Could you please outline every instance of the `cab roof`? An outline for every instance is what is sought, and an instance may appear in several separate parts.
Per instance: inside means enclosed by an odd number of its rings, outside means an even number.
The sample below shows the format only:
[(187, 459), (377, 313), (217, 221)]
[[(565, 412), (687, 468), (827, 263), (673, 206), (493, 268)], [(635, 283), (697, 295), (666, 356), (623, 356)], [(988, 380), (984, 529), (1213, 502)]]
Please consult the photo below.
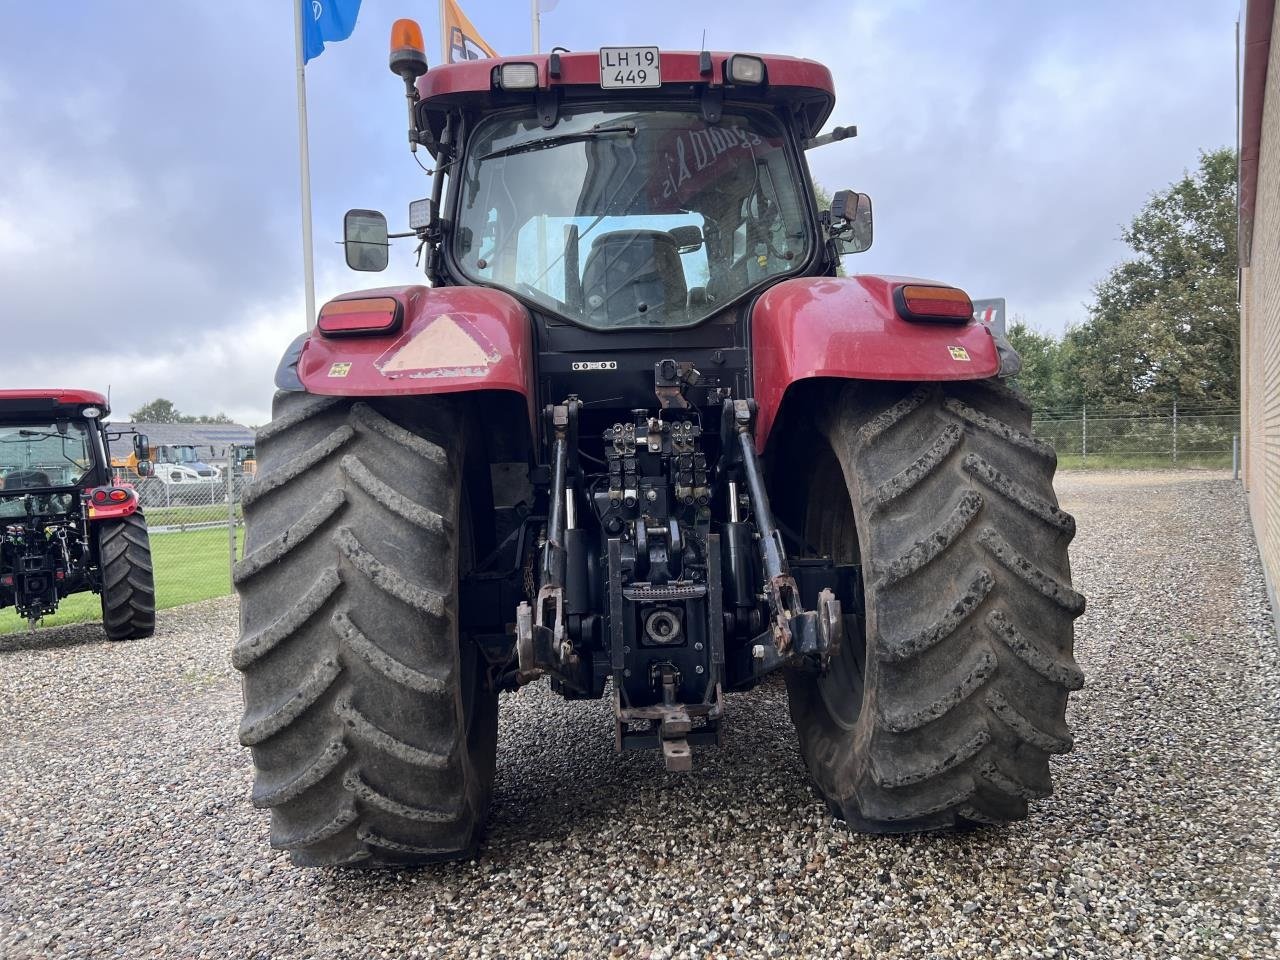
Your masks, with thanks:
[(94, 406), (99, 408), (101, 417), (109, 413), (107, 398), (99, 392), (80, 389), (60, 388), (0, 389), (0, 414), (51, 411), (57, 407), (73, 407)]
[[(434, 66), (416, 81), (424, 110), (435, 111), (499, 100), (508, 103), (534, 99), (540, 93), (557, 90), (578, 95), (589, 92), (603, 97), (628, 97), (679, 94), (688, 95), (691, 86), (721, 91), (726, 101), (794, 101), (804, 122), (804, 136), (815, 136), (834, 108), (835, 94), (831, 71), (823, 64), (807, 59), (776, 55), (740, 54), (761, 59), (765, 65), (765, 82), (759, 85), (736, 85), (727, 82), (728, 60), (736, 53), (721, 52), (660, 51), (661, 88), (604, 89), (600, 85), (600, 56), (597, 50), (491, 58)], [(503, 65), (512, 63), (536, 64), (538, 74), (538, 89), (523, 91), (502, 91), (496, 80)]]

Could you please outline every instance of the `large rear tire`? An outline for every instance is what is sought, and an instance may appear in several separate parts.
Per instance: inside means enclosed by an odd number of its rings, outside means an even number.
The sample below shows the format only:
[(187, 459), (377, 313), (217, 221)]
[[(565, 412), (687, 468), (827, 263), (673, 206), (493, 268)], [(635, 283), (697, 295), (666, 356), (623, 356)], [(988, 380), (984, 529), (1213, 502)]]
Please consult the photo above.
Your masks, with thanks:
[(148, 532), (143, 512), (139, 510), (121, 520), (101, 521), (97, 523), (99, 565), (102, 581), (100, 597), (104, 631), (109, 640), (122, 641), (153, 636), (155, 625), (155, 588)]
[(1030, 411), (1022, 397), (997, 381), (935, 386), (850, 384), (832, 391), (812, 444), (817, 459), (808, 486), (803, 520), (807, 539), (821, 551), (864, 566), (865, 624), (855, 618), (840, 654), (823, 676), (791, 672), (787, 678), (791, 710), (808, 770), (831, 808), (853, 827), (870, 832), (910, 832), (1016, 820), (1027, 816), (1027, 800), (1050, 794), (1049, 755), (1072, 749), (1065, 714), (1068, 692), (1082, 687), (1083, 677), (1073, 658), (1073, 621), (1084, 610), (1084, 598), (1071, 589), (1068, 547), (1075, 528), (1072, 518), (1058, 508), (1051, 481), (1057, 460), (1051, 447), (1031, 437)]
[(245, 495), (246, 554), (233, 571), (241, 602), (241, 636), (231, 659), (243, 675), (244, 714), (239, 740), (251, 748), (256, 774), (251, 800), (271, 811), (271, 843), (301, 865), (401, 865), (468, 856), (473, 851), (487, 815), (496, 759), (497, 701), (479, 650), (458, 634), (458, 575), (470, 546), (462, 504), (463, 420), (448, 399), (371, 403), (282, 392), (275, 399), (273, 420), (256, 436), (260, 471)]

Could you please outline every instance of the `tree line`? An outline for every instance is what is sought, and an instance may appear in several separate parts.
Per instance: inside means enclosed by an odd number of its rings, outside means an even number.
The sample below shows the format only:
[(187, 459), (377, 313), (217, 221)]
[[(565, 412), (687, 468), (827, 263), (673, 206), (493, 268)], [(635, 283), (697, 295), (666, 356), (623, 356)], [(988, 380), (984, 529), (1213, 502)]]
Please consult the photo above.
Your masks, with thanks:
[(181, 413), (171, 401), (163, 398), (157, 398), (130, 413), (130, 419), (135, 422), (168, 424), (175, 423), (232, 423), (231, 418), (222, 412), (212, 415), (188, 415)]
[(1018, 317), (1008, 327), (1008, 337), (1023, 359), (1023, 370), (1015, 380), (1039, 411), (1103, 407), (1140, 412), (1168, 411), (1175, 402), (1186, 408), (1238, 400), (1240, 332), (1237, 292), (1237, 241), (1236, 152), (1225, 148), (1201, 154), (1198, 168), (1151, 197), (1121, 235), (1134, 254), (1114, 267), (1096, 286), (1084, 320), (1056, 337), (1038, 331)]

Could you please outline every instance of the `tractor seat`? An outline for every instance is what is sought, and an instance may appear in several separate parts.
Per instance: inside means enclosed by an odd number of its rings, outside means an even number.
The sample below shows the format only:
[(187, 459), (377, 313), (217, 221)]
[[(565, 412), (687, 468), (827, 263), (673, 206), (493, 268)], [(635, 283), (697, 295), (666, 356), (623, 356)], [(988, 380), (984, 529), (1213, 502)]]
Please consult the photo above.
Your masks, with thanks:
[(593, 244), (583, 270), (583, 296), (587, 317), (607, 325), (639, 321), (657, 323), (685, 312), (688, 293), (677, 241), (669, 232), (654, 230), (624, 230), (600, 235)]
[(39, 488), (53, 486), (47, 473), (36, 470), (15, 470), (10, 472), (3, 477), (3, 489), (9, 490)]

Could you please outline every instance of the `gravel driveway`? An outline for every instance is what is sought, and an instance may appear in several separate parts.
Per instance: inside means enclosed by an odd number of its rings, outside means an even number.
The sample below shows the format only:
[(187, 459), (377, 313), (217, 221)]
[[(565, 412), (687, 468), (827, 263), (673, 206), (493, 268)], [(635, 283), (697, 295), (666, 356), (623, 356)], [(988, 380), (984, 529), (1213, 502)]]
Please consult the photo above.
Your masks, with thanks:
[(565, 704), (538, 685), (503, 699), (498, 776), (489, 844), (479, 861), (393, 875), (300, 870), (267, 847), (267, 817), (248, 806), (249, 760), (236, 741), (240, 688), (227, 660), (236, 620), (234, 600), (213, 601), (164, 614), (154, 640), (110, 646), (95, 626), (60, 628), (0, 640), (0, 956), (466, 957), (1280, 957), (1280, 670), (1267, 600), (1241, 492), (1221, 474), (1167, 473), (1064, 474), (1058, 482), (1062, 503), (1080, 522), (1072, 563), (1090, 609), (1078, 623), (1077, 656), (1089, 683), (1071, 702), (1076, 751), (1055, 762), (1057, 793), (1012, 828), (953, 836), (877, 838), (851, 834), (833, 822), (805, 782), (780, 683), (731, 699), (724, 749), (699, 752), (692, 775), (665, 775), (654, 755), (614, 755), (610, 715), (604, 703)]

